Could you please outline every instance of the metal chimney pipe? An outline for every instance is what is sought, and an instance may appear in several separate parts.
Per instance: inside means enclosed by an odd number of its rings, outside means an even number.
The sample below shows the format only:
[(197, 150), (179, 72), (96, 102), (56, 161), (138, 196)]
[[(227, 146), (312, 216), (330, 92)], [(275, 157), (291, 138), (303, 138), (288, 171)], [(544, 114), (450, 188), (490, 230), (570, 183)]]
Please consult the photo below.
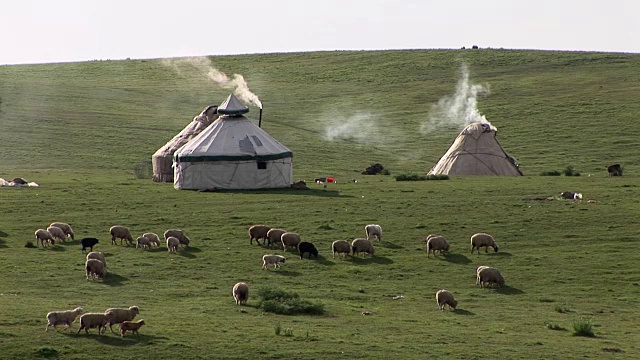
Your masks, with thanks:
[(261, 129), (262, 114), (263, 110), (262, 106), (260, 109), (259, 118), (259, 126)]

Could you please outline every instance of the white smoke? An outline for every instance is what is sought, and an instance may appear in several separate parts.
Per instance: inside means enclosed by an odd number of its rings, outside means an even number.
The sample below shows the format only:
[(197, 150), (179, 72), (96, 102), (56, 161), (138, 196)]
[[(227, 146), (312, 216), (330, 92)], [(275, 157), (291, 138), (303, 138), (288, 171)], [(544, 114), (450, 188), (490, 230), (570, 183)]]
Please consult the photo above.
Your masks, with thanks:
[(195, 70), (225, 89), (232, 90), (235, 96), (244, 101), (253, 104), (262, 110), (262, 104), (258, 97), (250, 90), (246, 81), (243, 76), (235, 73), (231, 79), (225, 74), (214, 67), (210, 59), (206, 57), (188, 57), (190, 58), (167, 59), (162, 60), (163, 65), (172, 68), (179, 76), (185, 76), (186, 70)]
[(454, 126), (462, 128), (473, 123), (487, 123), (493, 130), (497, 130), (479, 111), (477, 107), (477, 98), (480, 96), (489, 96), (489, 89), (488, 85), (478, 84), (471, 84), (469, 81), (469, 70), (467, 64), (462, 64), (460, 77), (456, 86), (455, 94), (443, 97), (433, 106), (429, 120), (421, 125), (421, 133), (429, 133), (441, 127)]
[(385, 142), (377, 124), (378, 116), (365, 112), (358, 112), (353, 115), (346, 117), (341, 115), (337, 112), (333, 112), (320, 121), (330, 124), (325, 127), (324, 135), (324, 139), (330, 141), (341, 140), (364, 144), (365, 143), (376, 143)]

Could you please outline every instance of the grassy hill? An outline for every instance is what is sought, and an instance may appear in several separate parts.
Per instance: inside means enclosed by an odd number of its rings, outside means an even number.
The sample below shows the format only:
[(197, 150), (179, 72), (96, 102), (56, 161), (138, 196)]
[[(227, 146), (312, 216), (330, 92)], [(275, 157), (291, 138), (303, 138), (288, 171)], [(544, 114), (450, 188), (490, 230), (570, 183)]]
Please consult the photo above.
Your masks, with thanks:
[[(0, 178), (21, 177), (41, 183), (41, 188), (0, 188), (0, 269), (5, 277), (0, 286), (0, 358), (56, 357), (72, 359), (152, 356), (158, 358), (423, 358), (430, 355), (445, 358), (613, 358), (638, 353), (640, 271), (637, 267), (639, 162), (637, 157), (640, 104), (640, 54), (488, 50), (403, 51), (303, 53), (210, 57), (211, 64), (183, 59), (108, 61), (0, 67)], [(263, 128), (294, 152), (294, 178), (307, 180), (332, 174), (340, 181), (324, 190), (315, 184), (306, 192), (278, 191), (204, 193), (174, 190), (173, 186), (135, 177), (135, 166), (149, 162), (151, 155), (206, 106), (219, 103), (229, 94), (206, 77), (210, 65), (230, 75), (240, 73), (264, 103)], [(420, 131), (440, 99), (454, 92), (462, 63), (469, 65), (472, 83), (487, 84), (491, 95), (479, 98), (478, 109), (497, 127), (500, 144), (520, 162), (525, 178), (457, 177), (447, 181), (395, 182), (392, 176), (362, 176), (359, 172), (375, 161), (384, 164), (394, 174), (427, 172), (446, 150), (461, 128), (453, 125), (426, 134)], [(78, 323), (68, 332), (44, 332), (46, 312), (83, 306), (88, 312), (136, 304), (142, 309), (139, 318), (148, 322), (139, 336), (77, 335)], [(47, 250), (23, 247), (35, 230), (55, 221), (71, 222), (79, 238), (94, 235), (101, 240), (95, 250), (106, 252), (110, 273), (103, 283), (84, 279), (84, 258), (76, 239)], [(317, 244), (320, 260), (300, 260), (290, 251), (281, 270), (261, 271), (261, 255), (282, 252), (249, 245), (246, 229), (259, 223), (286, 228)], [(127, 225), (135, 235), (181, 227), (192, 238), (192, 248), (176, 255), (109, 244), (108, 227), (116, 224)], [(279, 287), (325, 305), (326, 316), (280, 316), (258, 310), (257, 289)], [(385, 233), (373, 259), (333, 259), (329, 251), (332, 240), (362, 237), (366, 223), (381, 223)], [(493, 265), (504, 273), (508, 288), (487, 291), (473, 285), (476, 265)], [(492, 233), (502, 249), (497, 254), (469, 254), (469, 236), (480, 231)], [(421, 240), (431, 232), (445, 235), (453, 248), (448, 256), (427, 259)], [(433, 294), (442, 287), (451, 290), (460, 302), (458, 312), (438, 312)], [(237, 307), (230, 294), (234, 282), (248, 281), (252, 290), (248, 307)], [(584, 317), (593, 320), (595, 339), (571, 336), (572, 322)], [(330, 142), (325, 131), (346, 123), (361, 124), (361, 130)], [(537, 200), (566, 190), (583, 192), (585, 201)], [(583, 174), (579, 177), (542, 177), (541, 171), (561, 170), (570, 165)], [(605, 164), (622, 163), (625, 177), (606, 178)], [(276, 324), (293, 330), (293, 336), (274, 335)], [(249, 116), (257, 120), (258, 110), (253, 106)], [(565, 330), (549, 330), (548, 322)]]

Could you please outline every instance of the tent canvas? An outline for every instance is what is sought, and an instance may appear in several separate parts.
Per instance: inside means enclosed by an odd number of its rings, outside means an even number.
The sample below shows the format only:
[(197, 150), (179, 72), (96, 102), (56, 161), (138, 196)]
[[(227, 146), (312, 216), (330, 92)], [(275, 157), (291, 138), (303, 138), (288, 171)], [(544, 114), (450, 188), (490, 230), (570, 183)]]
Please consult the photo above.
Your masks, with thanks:
[(219, 119), (174, 153), (174, 188), (179, 189), (253, 189), (290, 187), (292, 183), (292, 152), (247, 118), (236, 111), (239, 100), (224, 101), (235, 105), (223, 108), (220, 112), (234, 115), (221, 115)]
[(475, 123), (469, 125), (460, 133), (447, 151), (429, 172), (429, 175), (439, 174), (450, 175), (487, 175), (510, 176), (519, 176), (523, 175), (519, 168), (515, 159), (507, 154), (498, 142), (495, 129), (486, 123)]
[(174, 182), (173, 157), (174, 153), (218, 118), (217, 110), (217, 106), (212, 105), (207, 107), (197, 116), (179, 133), (154, 153), (152, 157), (153, 175), (153, 181), (158, 182)]

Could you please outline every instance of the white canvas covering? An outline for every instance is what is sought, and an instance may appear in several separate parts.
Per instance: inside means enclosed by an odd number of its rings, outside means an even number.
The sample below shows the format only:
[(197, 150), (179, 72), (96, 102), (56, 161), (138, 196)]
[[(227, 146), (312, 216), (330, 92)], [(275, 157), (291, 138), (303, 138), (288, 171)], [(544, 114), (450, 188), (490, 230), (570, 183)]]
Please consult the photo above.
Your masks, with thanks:
[(243, 116), (222, 115), (219, 119), (174, 153), (174, 188), (179, 189), (253, 189), (290, 187), (292, 183), (292, 152), (247, 118)]
[(448, 150), (430, 171), (429, 175), (435, 174), (454, 175), (487, 175), (510, 176), (519, 176), (523, 175), (519, 169), (514, 158), (510, 156), (503, 150), (496, 137), (496, 132), (489, 124), (483, 123), (475, 123), (467, 126), (458, 136)]

